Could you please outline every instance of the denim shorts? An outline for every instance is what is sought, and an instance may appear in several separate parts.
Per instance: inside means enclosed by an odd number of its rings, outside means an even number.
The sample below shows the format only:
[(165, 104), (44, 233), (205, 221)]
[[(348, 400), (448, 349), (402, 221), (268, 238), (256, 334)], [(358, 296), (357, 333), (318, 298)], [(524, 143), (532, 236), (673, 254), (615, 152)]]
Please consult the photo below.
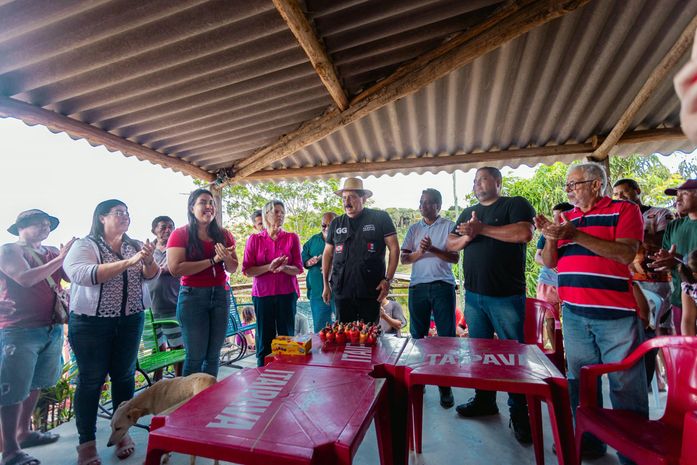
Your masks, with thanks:
[(8, 328), (0, 330), (0, 405), (4, 406), (16, 404), (25, 400), (29, 395), (30, 391), (54, 386), (58, 380), (62, 370), (61, 355), (63, 340), (63, 325), (52, 325), (35, 328)]

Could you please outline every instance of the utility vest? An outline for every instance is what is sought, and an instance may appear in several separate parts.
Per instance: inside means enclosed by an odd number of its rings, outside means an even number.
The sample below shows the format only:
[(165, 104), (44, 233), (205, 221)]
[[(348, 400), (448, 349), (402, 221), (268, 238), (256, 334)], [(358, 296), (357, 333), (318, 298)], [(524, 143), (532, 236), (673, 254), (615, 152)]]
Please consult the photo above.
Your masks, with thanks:
[(333, 264), (330, 281), (334, 295), (339, 298), (377, 298), (379, 292), (376, 288), (385, 275), (386, 270), (385, 257), (385, 251), (386, 247), (383, 228), (386, 220), (380, 217), (388, 213), (365, 208), (361, 215), (353, 221), (353, 229), (348, 216), (344, 214), (338, 217), (331, 223), (334, 246)]

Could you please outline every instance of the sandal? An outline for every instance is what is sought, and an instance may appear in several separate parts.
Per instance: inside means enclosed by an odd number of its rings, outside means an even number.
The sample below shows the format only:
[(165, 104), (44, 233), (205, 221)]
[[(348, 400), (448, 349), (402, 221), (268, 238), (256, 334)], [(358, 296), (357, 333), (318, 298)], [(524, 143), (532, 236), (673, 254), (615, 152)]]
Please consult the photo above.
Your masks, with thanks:
[(129, 457), (134, 453), (135, 449), (135, 445), (130, 435), (126, 434), (122, 439), (117, 445), (116, 454), (119, 459), (123, 460)]
[(20, 449), (22, 449), (49, 444), (56, 442), (60, 437), (60, 435), (55, 433), (35, 431), (31, 431), (23, 440), (19, 442)]
[(40, 465), (41, 463), (39, 460), (20, 450), (13, 455), (10, 459), (1, 461), (2, 465)]
[[(101, 460), (97, 452), (96, 445), (96, 441), (93, 440), (82, 444), (76, 447), (78, 454), (78, 458), (77, 465), (102, 465)], [(82, 451), (88, 457), (80, 457)]]

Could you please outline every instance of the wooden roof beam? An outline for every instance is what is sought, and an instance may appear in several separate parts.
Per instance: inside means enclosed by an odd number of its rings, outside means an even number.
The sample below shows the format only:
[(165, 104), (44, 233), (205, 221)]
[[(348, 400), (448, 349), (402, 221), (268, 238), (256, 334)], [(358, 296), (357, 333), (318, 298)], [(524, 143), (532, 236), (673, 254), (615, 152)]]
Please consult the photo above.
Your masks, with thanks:
[(607, 158), (612, 148), (621, 138), (642, 107), (668, 77), (675, 66), (692, 43), (697, 27), (697, 15), (682, 33), (677, 41), (658, 65), (652, 72), (649, 77), (631, 103), (627, 108), (609, 134), (602, 143), (588, 158), (594, 161), (601, 161)]
[[(576, 154), (590, 154), (598, 144), (593, 141), (580, 143), (485, 152), (461, 154), (433, 157), (406, 158), (377, 162), (367, 162), (331, 165), (303, 168), (295, 168), (279, 170), (265, 170), (256, 172), (244, 178), (233, 178), (232, 182), (268, 181), (291, 178), (302, 178), (306, 177), (349, 174), (366, 171), (379, 172), (401, 169), (433, 168), (447, 166), (460, 165), (464, 167), (514, 159), (524, 159), (536, 163), (542, 162), (545, 157)], [(638, 131), (626, 134), (618, 141), (618, 145), (686, 139), (680, 128), (666, 128), (660, 129)], [(602, 137), (596, 139), (602, 142)]]
[(333, 63), (317, 36), (313, 27), (302, 10), (297, 0), (272, 0), (275, 6), (309, 59), (316, 72), (338, 108), (343, 111), (349, 106), (348, 99), (335, 70)]
[(460, 67), (471, 62), (523, 34), (541, 25), (575, 10), (584, 5), (591, 0), (533, 0), (518, 8), (515, 4), (508, 4), (502, 9), (494, 13), (495, 20), (485, 20), (484, 27), (474, 27), (476, 34), (466, 31), (454, 38), (456, 46), (448, 42), (432, 52), (424, 59), (416, 59), (416, 69), (399, 77), (362, 99), (357, 101), (344, 111), (331, 108), (323, 115), (305, 123), (298, 129), (281, 137), (274, 143), (260, 150), (235, 166), (235, 177), (245, 177), (278, 161), (354, 122), (374, 111), (392, 102), (411, 94)]
[(64, 132), (73, 137), (82, 138), (93, 144), (105, 146), (109, 151), (120, 151), (126, 156), (133, 156), (142, 161), (147, 161), (191, 176), (195, 178), (211, 182), (215, 180), (216, 176), (196, 166), (175, 157), (171, 157), (109, 133), (91, 125), (67, 117), (11, 98), (0, 97), (0, 117), (11, 117), (19, 119), (30, 125), (40, 124), (53, 131)]

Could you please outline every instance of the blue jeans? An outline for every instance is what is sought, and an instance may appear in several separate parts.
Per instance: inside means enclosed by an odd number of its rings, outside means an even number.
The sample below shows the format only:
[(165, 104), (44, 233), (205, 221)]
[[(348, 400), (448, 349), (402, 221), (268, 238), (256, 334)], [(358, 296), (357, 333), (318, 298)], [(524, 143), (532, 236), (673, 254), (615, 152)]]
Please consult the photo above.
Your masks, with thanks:
[(91, 441), (95, 439), (97, 411), (101, 393), (101, 388), (108, 374), (110, 378), (113, 405), (114, 411), (119, 404), (132, 398), (134, 394), (136, 361), (143, 329), (144, 316), (141, 312), (133, 315), (114, 317), (104, 317), (70, 314), (68, 336), (78, 367), (78, 381), (74, 399), (77, 430), (80, 444)]
[(418, 339), (428, 335), (431, 312), (433, 313), (437, 331), (439, 336), (456, 337), (455, 307), (456, 301), (455, 286), (444, 281), (435, 281), (430, 283), (417, 284), (409, 287), (408, 298), (410, 321), (410, 333), (413, 338)]
[[(499, 339), (506, 339), (524, 342), (525, 294), (503, 297), (494, 297), (467, 291), (466, 296), (465, 315), (469, 332), (469, 337), (475, 338), (492, 339), (495, 332)], [(512, 414), (527, 414), (527, 403), (524, 395), (518, 394), (509, 394), (508, 406)], [(475, 398), (479, 401), (486, 403), (496, 403), (496, 391), (476, 390)]]
[(200, 287), (181, 286), (177, 304), (177, 317), (181, 325), (182, 337), (186, 353), (182, 372), (183, 376), (201, 372), (216, 376), (218, 375), (220, 352), (224, 342), (228, 324), (228, 314), (230, 303), (229, 293), (224, 286)]
[(332, 314), (334, 311), (334, 305), (333, 298), (330, 305), (325, 304), (321, 297), (310, 298), (310, 304), (312, 315), (314, 332), (317, 333), (328, 324), (331, 324), (332, 320)]
[(52, 325), (32, 328), (8, 328), (0, 330), (0, 405), (4, 406), (16, 404), (24, 401), (29, 395), (31, 391), (50, 387), (56, 384), (62, 370), (61, 355), (63, 339), (63, 325)]
[(255, 309), (257, 323), (256, 336), (256, 346), (257, 366), (263, 366), (265, 357), (271, 353), (271, 344), (273, 339), (278, 335), (282, 335), (293, 336), (295, 332), (295, 321), (297, 294), (291, 293), (292, 294), (265, 296), (261, 297), (252, 296)]
[[(593, 319), (577, 315), (563, 307), (563, 323), (562, 327), (567, 359), (570, 400), (574, 417), (579, 401), (579, 380), (581, 367), (586, 365), (619, 362), (631, 353), (643, 341), (643, 332), (638, 319), (634, 316), (611, 320)], [(630, 410), (648, 418), (648, 395), (644, 363), (637, 363), (631, 369), (608, 374), (610, 389), (610, 398), (613, 409)], [(595, 437), (590, 436), (585, 440), (589, 447), (604, 451), (607, 447)], [(602, 390), (598, 378), (598, 405), (602, 406)]]

